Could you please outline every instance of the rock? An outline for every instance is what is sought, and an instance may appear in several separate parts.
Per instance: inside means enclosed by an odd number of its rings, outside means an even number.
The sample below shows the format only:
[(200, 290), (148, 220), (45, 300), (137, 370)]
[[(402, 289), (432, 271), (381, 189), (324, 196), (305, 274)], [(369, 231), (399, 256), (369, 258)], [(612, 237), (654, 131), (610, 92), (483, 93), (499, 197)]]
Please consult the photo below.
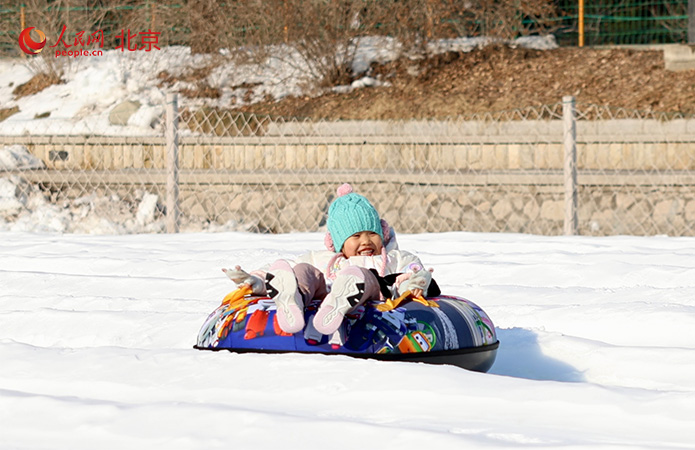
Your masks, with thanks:
[(426, 204), (435, 205), (437, 204), (439, 199), (437, 194), (435, 193), (431, 193), (425, 198), (425, 202)]
[(146, 225), (151, 224), (154, 220), (157, 207), (158, 196), (154, 194), (146, 193), (143, 197), (138, 207), (136, 215), (136, 219), (137, 223), (143, 226)]
[(492, 213), (495, 218), (499, 220), (503, 219), (509, 215), (512, 211), (512, 205), (510, 201), (506, 199), (503, 199), (497, 202), (496, 202), (492, 209)]
[(666, 216), (671, 217), (678, 213), (679, 207), (679, 201), (676, 199), (668, 199), (657, 202), (654, 207), (654, 216)]
[(619, 209), (627, 209), (631, 207), (635, 202), (635, 196), (622, 193), (618, 193), (616, 196), (616, 207)]
[(685, 214), (685, 218), (688, 222), (692, 222), (695, 221), (695, 200), (691, 200), (685, 205), (684, 214)]
[(491, 203), (488, 201), (484, 201), (476, 206), (476, 210), (482, 214), (486, 214), (491, 208)]
[(207, 213), (204, 207), (201, 203), (195, 203), (189, 208), (191, 209), (187, 212), (191, 217), (195, 217), (199, 219), (206, 219), (207, 215)]
[(463, 207), (472, 205), (471, 195), (468, 193), (462, 193), (458, 195), (457, 199), (457, 203), (461, 206)]
[(601, 210), (603, 211), (598, 211), (593, 214), (590, 219), (591, 227), (592, 231), (597, 231), (603, 229), (612, 230), (613, 228), (614, 213), (610, 210)]
[(439, 210), (439, 214), (442, 218), (454, 220), (459, 220), (461, 215), (461, 208), (455, 205), (452, 201), (447, 200), (441, 203)]
[(227, 208), (237, 217), (241, 216), (240, 212), (242, 209), (246, 201), (245, 200), (244, 194), (239, 194), (234, 197), (231, 201), (227, 202)]
[(540, 215), (542, 219), (551, 220), (564, 220), (564, 201), (545, 200), (541, 206)]
[(527, 218), (517, 213), (512, 213), (506, 221), (506, 231), (517, 233), (524, 232), (526, 227), (528, 226), (529, 222)]
[(251, 192), (245, 195), (245, 204), (244, 206), (246, 211), (249, 212), (257, 213), (264, 210), (264, 195), (259, 192)]
[(141, 105), (139, 101), (133, 101), (127, 100), (120, 103), (113, 108), (109, 114), (109, 123), (113, 125), (118, 125), (123, 126), (127, 125), (128, 121), (133, 114), (139, 109)]
[(524, 206), (523, 211), (526, 216), (529, 220), (535, 220), (538, 216), (540, 212), (540, 207), (535, 199), (532, 199)]
[(660, 224), (667, 222), (672, 219), (680, 213), (681, 207), (680, 201), (677, 199), (670, 199), (668, 200), (663, 200), (657, 203), (654, 207), (653, 216), (655, 221)]
[(389, 209), (388, 211), (384, 212), (381, 216), (381, 218), (387, 221), (392, 227), (396, 226), (401, 216), (400, 212), (398, 210), (394, 209)]

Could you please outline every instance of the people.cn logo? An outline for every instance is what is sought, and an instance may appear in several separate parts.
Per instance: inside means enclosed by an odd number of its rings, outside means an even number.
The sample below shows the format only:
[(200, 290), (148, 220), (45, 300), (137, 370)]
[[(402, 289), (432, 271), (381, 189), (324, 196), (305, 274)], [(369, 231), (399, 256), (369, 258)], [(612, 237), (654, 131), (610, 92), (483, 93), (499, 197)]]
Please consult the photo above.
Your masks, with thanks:
[[(18, 39), (21, 50), (25, 53), (29, 55), (36, 55), (40, 53), (46, 44), (46, 38), (44, 33), (34, 27), (28, 27), (21, 32)], [(40, 37), (38, 42), (33, 40), (30, 34), (31, 30), (35, 30), (36, 34)]]

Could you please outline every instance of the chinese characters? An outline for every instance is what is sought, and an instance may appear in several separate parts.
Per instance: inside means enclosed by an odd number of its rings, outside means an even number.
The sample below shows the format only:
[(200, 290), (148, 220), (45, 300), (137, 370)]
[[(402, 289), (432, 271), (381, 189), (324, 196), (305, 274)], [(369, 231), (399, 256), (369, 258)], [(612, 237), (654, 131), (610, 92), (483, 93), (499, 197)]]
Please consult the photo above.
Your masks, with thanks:
[[(160, 51), (160, 47), (157, 46), (160, 32), (154, 32), (150, 30), (143, 32), (132, 34), (130, 28), (126, 31), (121, 29), (121, 34), (117, 35), (116, 40), (120, 39), (120, 44), (115, 48), (123, 52), (125, 48), (129, 51), (135, 51), (144, 50), (148, 52), (154, 48)], [(141, 47), (137, 45), (141, 43)]]
[[(55, 56), (97, 56), (102, 54), (101, 50), (90, 50), (84, 48), (97, 44), (99, 48), (104, 48), (104, 30), (98, 30), (90, 34), (85, 31), (80, 31), (74, 34), (74, 38), (66, 36), (67, 25), (63, 25), (60, 35), (54, 44), (50, 48), (55, 48), (62, 44), (63, 50), (58, 47), (55, 51)], [(132, 33), (130, 29), (122, 31), (115, 37), (116, 41), (116, 50), (140, 51), (151, 52), (153, 49), (160, 50), (162, 49), (158, 46), (160, 33), (150, 30), (136, 33)]]

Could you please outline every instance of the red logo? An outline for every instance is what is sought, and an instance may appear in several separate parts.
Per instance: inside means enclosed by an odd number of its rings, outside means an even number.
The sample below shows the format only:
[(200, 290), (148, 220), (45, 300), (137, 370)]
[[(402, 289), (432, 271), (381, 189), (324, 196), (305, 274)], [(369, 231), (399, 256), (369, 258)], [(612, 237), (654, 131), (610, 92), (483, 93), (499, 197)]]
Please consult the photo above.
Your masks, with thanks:
[[(28, 27), (21, 32), (18, 39), (20, 48), (27, 54), (32, 55), (36, 55), (41, 52), (46, 44), (46, 38), (44, 33), (34, 27)], [(37, 42), (32, 39), (30, 34), (31, 30), (35, 30), (39, 37), (39, 42)]]

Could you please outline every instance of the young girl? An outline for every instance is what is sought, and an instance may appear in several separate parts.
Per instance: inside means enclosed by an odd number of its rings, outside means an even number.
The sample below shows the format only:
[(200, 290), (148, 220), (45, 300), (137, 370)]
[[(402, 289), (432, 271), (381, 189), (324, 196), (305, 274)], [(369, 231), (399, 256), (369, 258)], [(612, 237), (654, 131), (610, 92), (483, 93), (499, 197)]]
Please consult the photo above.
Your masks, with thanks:
[(305, 328), (304, 308), (313, 299), (322, 300), (313, 322), (314, 328), (322, 334), (331, 335), (340, 327), (345, 315), (368, 300), (378, 300), (381, 296), (396, 297), (409, 290), (414, 296), (426, 295), (432, 279), (430, 271), (424, 269), (417, 256), (398, 249), (394, 231), (385, 221), (380, 219), (376, 210), (366, 198), (353, 192), (350, 184), (344, 184), (337, 191), (338, 196), (329, 207), (325, 243), (328, 251), (315, 251), (301, 256), (295, 261), (278, 260), (267, 269), (246, 273), (239, 266), (224, 272), (239, 286), (246, 284), (251, 286), (255, 295), (268, 295), (276, 302), (278, 323), (284, 332), (295, 333)]

